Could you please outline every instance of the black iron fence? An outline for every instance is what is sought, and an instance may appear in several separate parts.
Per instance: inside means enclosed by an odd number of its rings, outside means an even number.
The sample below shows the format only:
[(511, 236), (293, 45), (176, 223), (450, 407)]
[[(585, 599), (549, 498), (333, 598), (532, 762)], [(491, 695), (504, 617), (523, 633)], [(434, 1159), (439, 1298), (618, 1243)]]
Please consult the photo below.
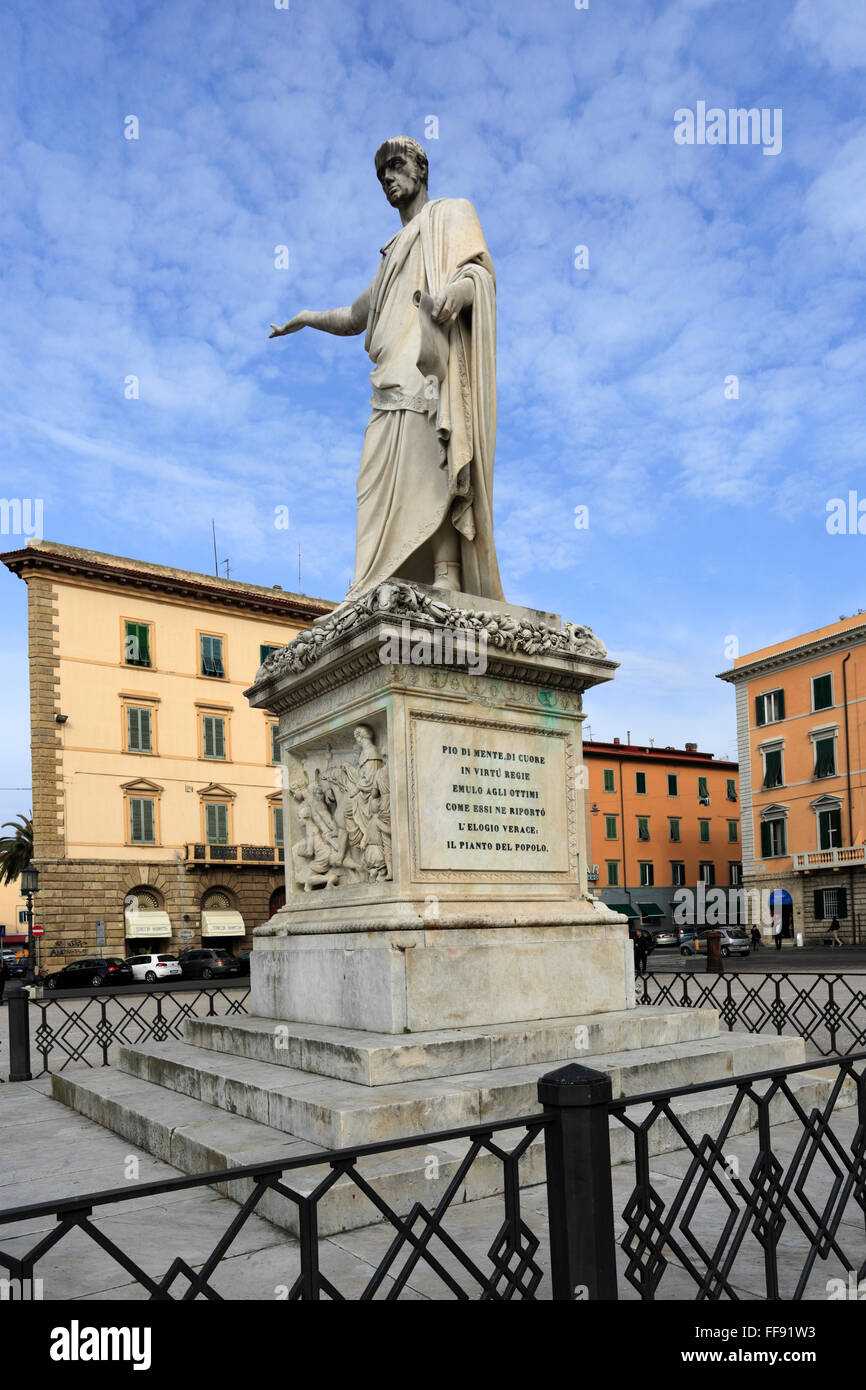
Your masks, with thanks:
[(738, 972), (726, 975), (673, 971), (669, 973), (654, 971), (636, 980), (636, 1000), (638, 1004), (717, 1009), (722, 1023), (729, 1030), (802, 1036), (822, 1056), (848, 1054), (866, 1046), (866, 974), (838, 974), (787, 972)]
[(21, 1080), (63, 1070), (68, 1066), (110, 1066), (117, 1046), (182, 1039), (185, 1019), (248, 1013), (249, 987), (228, 988), (190, 983), (128, 995), (95, 989), (35, 1000), (14, 986), (6, 992), (10, 1055), (9, 1080)]
[[(492, 1300), (552, 1298), (558, 1301), (613, 1299), (785, 1299), (857, 1297), (866, 1266), (866, 1056), (864, 1051), (814, 1073), (815, 1063), (613, 1100), (609, 1076), (572, 1063), (538, 1081), (539, 1113), (503, 1122), (135, 1185), (0, 1211), (0, 1269), (29, 1289), (60, 1244), (73, 1233), (92, 1242), (156, 1300), (230, 1297), (220, 1268), (243, 1229), (256, 1213), (275, 1219), (274, 1201), (293, 1213), (294, 1236), (286, 1236), (286, 1264), (293, 1272), (284, 1296), (294, 1300), (421, 1297)], [(129, 1204), (146, 1200), (151, 1223), (155, 1196), (214, 1187), (233, 1196), (239, 1207), (206, 1257), (193, 1261), (181, 1251), (160, 1254), (160, 1268), (149, 1268), (119, 1243), (118, 1230), (130, 1241)], [(348, 1292), (330, 1265), (324, 1206), (342, 1183), (367, 1203), (370, 1223), (385, 1223), (386, 1248), (361, 1289)], [(368, 1164), (401, 1151), (430, 1148), (462, 1140), (462, 1157), (428, 1201), (386, 1200)], [(499, 1197), (485, 1197), (487, 1223), (466, 1236), (467, 1193), (474, 1166), (489, 1155), (499, 1167)], [(521, 1185), (521, 1166), (534, 1142), (544, 1145), (546, 1187)], [(365, 1224), (356, 1206), (351, 1228)], [(612, 1166), (624, 1141), (629, 1152)]]

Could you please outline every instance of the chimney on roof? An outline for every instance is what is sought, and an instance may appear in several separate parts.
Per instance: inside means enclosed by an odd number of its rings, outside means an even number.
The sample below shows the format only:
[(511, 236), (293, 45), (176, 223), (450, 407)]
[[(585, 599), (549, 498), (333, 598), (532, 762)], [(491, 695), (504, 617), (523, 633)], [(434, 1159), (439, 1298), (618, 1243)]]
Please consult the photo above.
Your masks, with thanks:
[(614, 737), (612, 742), (616, 745), (620, 745), (620, 738), (618, 737)]
[(282, 585), (280, 584), (275, 584), (271, 586), (275, 590), (282, 591)]
[(687, 742), (685, 745), (685, 751), (692, 753), (697, 753), (697, 744), (692, 742)]

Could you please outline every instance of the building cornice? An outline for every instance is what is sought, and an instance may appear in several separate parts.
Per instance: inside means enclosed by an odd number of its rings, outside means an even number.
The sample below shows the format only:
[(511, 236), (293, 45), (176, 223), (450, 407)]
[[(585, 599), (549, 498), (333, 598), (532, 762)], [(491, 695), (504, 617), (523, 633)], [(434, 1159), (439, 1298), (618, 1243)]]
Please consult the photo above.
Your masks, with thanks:
[(866, 623), (791, 647), (717, 674), (717, 678), (735, 685), (821, 656), (832, 655), (849, 646), (862, 645), (866, 640)]
[(74, 548), (40, 542), (16, 551), (0, 554), (0, 559), (13, 574), (26, 581), (31, 575), (59, 576), (88, 581), (104, 588), (122, 591), (149, 591), (200, 601), (230, 609), (265, 613), (306, 624), (331, 611), (336, 605), (332, 602), (239, 582)]
[(676, 763), (693, 766), (703, 769), (725, 769), (737, 772), (739, 764), (735, 761), (716, 759), (713, 754), (698, 751), (692, 752), (684, 749), (668, 748), (650, 748), (645, 746), (616, 744), (587, 740), (583, 740), (584, 757), (615, 758), (625, 759), (632, 762), (643, 761), (650, 763)]

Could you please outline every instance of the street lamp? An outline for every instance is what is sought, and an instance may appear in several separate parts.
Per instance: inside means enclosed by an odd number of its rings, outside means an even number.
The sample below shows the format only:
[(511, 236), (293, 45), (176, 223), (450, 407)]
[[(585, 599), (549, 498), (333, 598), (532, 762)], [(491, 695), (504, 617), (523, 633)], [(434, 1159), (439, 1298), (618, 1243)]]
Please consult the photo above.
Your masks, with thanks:
[(28, 957), (25, 981), (29, 984), (33, 982), (35, 974), (34, 967), (33, 907), (33, 895), (37, 893), (39, 888), (39, 874), (37, 868), (30, 866), (21, 870), (20, 879), (20, 890), (21, 896), (26, 897), (27, 907), (28, 937)]

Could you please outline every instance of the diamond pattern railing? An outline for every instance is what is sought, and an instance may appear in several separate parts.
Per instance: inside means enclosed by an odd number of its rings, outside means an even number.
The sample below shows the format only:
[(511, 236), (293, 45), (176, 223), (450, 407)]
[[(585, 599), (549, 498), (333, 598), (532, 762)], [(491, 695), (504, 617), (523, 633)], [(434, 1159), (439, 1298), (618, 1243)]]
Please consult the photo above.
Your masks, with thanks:
[[(46, 1236), (44, 1223), (23, 1255), (0, 1248), (0, 1267), (21, 1284), (38, 1279), (39, 1263), (72, 1232), (82, 1233), (148, 1292), (152, 1300), (221, 1299), (212, 1281), (215, 1272), (267, 1194), (278, 1194), (296, 1209), (298, 1272), (287, 1292), (288, 1300), (345, 1300), (350, 1296), (322, 1269), (318, 1212), (337, 1183), (352, 1183), (369, 1206), (369, 1222), (385, 1221), (395, 1233), (386, 1252), (360, 1293), (353, 1288), (352, 1299), (397, 1301), (404, 1293), (418, 1297), (410, 1282), (417, 1270), (436, 1277), (437, 1298), (486, 1301), (533, 1300), (544, 1275), (539, 1239), (522, 1217), (519, 1164), (530, 1145), (552, 1121), (552, 1117), (540, 1115), (328, 1153), (307, 1154), (294, 1158), (88, 1194), (61, 1202), (43, 1203), (0, 1211), (0, 1237), (15, 1242), (15, 1225), (50, 1215), (58, 1221)], [(98, 1209), (191, 1189), (240, 1182), (252, 1187), (236, 1212), (206, 1258), (194, 1268), (181, 1254), (170, 1258), (163, 1271), (147, 1269), (119, 1245), (96, 1220)], [(459, 1138), (468, 1144), (440, 1198), (428, 1207), (417, 1200), (404, 1215), (389, 1203), (365, 1176), (364, 1160), (385, 1153), (440, 1144)], [(469, 1252), (449, 1226), (449, 1218), (459, 1217), (470, 1172), (481, 1155), (491, 1155), (501, 1164), (503, 1216), (484, 1258)], [(322, 1176), (309, 1191), (292, 1183), (292, 1174), (311, 1171)]]
[[(620, 1246), (626, 1257), (623, 1278), (646, 1301), (684, 1297), (683, 1282), (697, 1301), (755, 1297), (756, 1270), (760, 1271), (766, 1299), (828, 1298), (828, 1275), (863, 1280), (866, 1275), (866, 1052), (834, 1061), (839, 1073), (816, 1104), (813, 1090), (797, 1088), (796, 1080), (816, 1064), (613, 1101), (610, 1110), (613, 1120), (631, 1133), (635, 1183), (621, 1212)], [(694, 1136), (686, 1113), (676, 1106), (682, 1098), (733, 1089), (733, 1096), (714, 1133)], [(664, 1162), (657, 1160), (659, 1130), (671, 1126), (682, 1146)], [(669, 1132), (661, 1147), (671, 1149)]]
[(228, 991), (216, 985), (192, 990), (152, 991), (128, 1001), (122, 995), (98, 994), (66, 1000), (55, 998), (30, 1002), (31, 1017), (36, 1014), (36, 1024), (33, 1034), (33, 1050), (41, 1057), (41, 1068), (34, 1075), (63, 1070), (70, 1065), (106, 1066), (111, 1064), (115, 1046), (184, 1039), (183, 1026), (186, 1019), (247, 1013), (248, 988)]
[(824, 1056), (847, 1055), (866, 1046), (866, 974), (835, 974), (787, 972), (748, 973), (741, 971), (727, 975), (711, 975), (674, 971), (670, 973), (651, 972), (636, 981), (636, 1000), (639, 1005), (663, 1005), (694, 1008), (711, 1007), (717, 1009), (723, 1026), (729, 1029), (801, 1036)]

